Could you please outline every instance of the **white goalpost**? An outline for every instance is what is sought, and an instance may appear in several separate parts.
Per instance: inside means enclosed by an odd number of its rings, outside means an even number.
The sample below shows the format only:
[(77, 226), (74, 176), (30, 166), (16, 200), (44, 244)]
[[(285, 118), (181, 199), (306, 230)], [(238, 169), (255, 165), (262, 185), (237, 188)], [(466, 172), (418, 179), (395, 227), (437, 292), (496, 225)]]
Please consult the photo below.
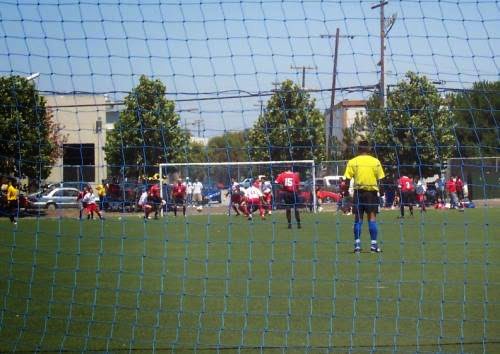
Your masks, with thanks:
[[(166, 180), (164, 170), (170, 168), (191, 168), (196, 167), (208, 170), (218, 167), (225, 167), (229, 168), (234, 166), (238, 168), (242, 167), (263, 166), (277, 172), (272, 174), (274, 174), (274, 178), (277, 176), (278, 172), (282, 172), (285, 168), (298, 167), (296, 166), (306, 167), (310, 166), (311, 190), (313, 210), (316, 214), (317, 210), (317, 203), (315, 190), (316, 188), (316, 168), (314, 160), (297, 160), (293, 161), (255, 161), (233, 162), (211, 162), (203, 163), (205, 162), (187, 163), (163, 163), (159, 164), (159, 177), (160, 185), (163, 186)], [(161, 197), (164, 198), (163, 192), (163, 188), (160, 188)], [(235, 177), (232, 173), (228, 171), (227, 176)]]

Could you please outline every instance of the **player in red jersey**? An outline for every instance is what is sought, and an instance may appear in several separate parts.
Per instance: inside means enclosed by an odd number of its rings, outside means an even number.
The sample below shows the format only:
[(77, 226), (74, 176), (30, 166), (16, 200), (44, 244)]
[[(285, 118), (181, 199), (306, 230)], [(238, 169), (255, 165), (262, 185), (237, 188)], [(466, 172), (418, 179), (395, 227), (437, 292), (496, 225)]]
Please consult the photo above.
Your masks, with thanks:
[(400, 193), (400, 218), (404, 218), (404, 207), (408, 205), (410, 212), (411, 216), (413, 216), (413, 205), (415, 202), (415, 187), (413, 181), (410, 177), (404, 175), (398, 179), (398, 186)]
[(159, 183), (155, 183), (150, 187), (148, 195), (148, 200), (149, 204), (154, 212), (154, 218), (157, 219), (162, 205), (162, 199), (160, 193), (160, 185)]
[(244, 201), (244, 194), (241, 190), (239, 183), (233, 177), (231, 187), (226, 196), (230, 196), (230, 200), (229, 204), (228, 215), (230, 215), (232, 208), (238, 217), (241, 211), (245, 216), (248, 216), (248, 211), (246, 205)]
[(177, 181), (177, 184), (174, 185), (172, 189), (172, 196), (174, 203), (174, 216), (177, 216), (177, 208), (178, 206), (182, 206), (183, 217), (184, 216), (186, 215), (186, 200), (187, 190), (186, 185), (182, 183), (182, 179), (180, 177)]
[(263, 194), (263, 206), (266, 213), (267, 214), (271, 215), (272, 213), (272, 197), (273, 199), (272, 190), (272, 186), (271, 181), (267, 180), (265, 176), (261, 176), (260, 181), (261, 179), (261, 183), (260, 188)]
[(289, 230), (292, 226), (291, 221), (291, 208), (294, 208), (296, 222), (299, 229), (301, 228), (300, 213), (297, 207), (299, 187), (300, 183), (300, 178), (298, 174), (288, 169), (277, 176), (275, 183), (282, 186), (283, 199), (285, 204), (286, 214)]

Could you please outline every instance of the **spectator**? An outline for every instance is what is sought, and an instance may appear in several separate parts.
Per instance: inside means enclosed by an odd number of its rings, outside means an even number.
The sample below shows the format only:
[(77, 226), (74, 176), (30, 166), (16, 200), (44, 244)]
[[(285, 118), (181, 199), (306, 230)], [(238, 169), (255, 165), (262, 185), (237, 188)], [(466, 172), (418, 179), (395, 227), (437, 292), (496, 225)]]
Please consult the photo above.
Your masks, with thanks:
[(450, 177), (446, 184), (446, 190), (450, 197), (450, 208), (455, 210), (458, 206), (458, 198), (457, 194), (456, 181), (454, 177)]
[(193, 199), (193, 184), (188, 176), (187, 178), (186, 176), (186, 183), (185, 181), (186, 187), (186, 197), (187, 205), (190, 206), (192, 205)]
[(197, 206), (201, 205), (203, 198), (202, 194), (203, 184), (196, 178), (194, 183), (193, 184), (193, 201), (196, 205)]
[(101, 210), (103, 210), (105, 209), (104, 202), (105, 204), (106, 190), (103, 184), (98, 184), (96, 187), (97, 195), (98, 193), (99, 202), (99, 206)]
[(461, 202), (464, 200), (464, 183), (460, 176), (456, 176), (456, 180), (455, 182), (458, 201)]
[(444, 175), (441, 175), (441, 177), (438, 177), (435, 182), (435, 186), (437, 191), (437, 198), (442, 200), (444, 202), (446, 198), (445, 192), (445, 188), (446, 182), (445, 184), (445, 179)]
[(421, 212), (426, 212), (425, 199), (426, 192), (427, 190), (427, 186), (424, 178), (422, 177), (416, 182), (416, 186), (415, 190), (417, 202), (420, 207)]
[(19, 192), (17, 188), (16, 189), (17, 184), (16, 181), (9, 181), (7, 185), (7, 208), (9, 215), (10, 222), (17, 226), (17, 221), (16, 216), (18, 208), (18, 204)]

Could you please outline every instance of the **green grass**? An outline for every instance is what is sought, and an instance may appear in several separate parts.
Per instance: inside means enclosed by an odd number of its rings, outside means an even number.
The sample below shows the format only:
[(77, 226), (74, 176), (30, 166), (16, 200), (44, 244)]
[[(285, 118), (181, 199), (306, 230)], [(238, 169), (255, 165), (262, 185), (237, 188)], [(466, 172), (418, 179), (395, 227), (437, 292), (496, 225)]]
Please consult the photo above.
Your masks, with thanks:
[[(104, 222), (67, 219), (21, 219), (16, 232), (7, 219), (0, 220), (0, 352), (82, 350), (108, 351), (131, 350), (141, 352), (219, 348), (277, 351), (351, 351), (432, 352), (500, 352), (500, 266), (499, 209), (483, 208), (460, 213), (453, 211), (435, 211), (400, 222), (395, 212), (385, 211), (379, 216), (381, 254), (352, 254), (352, 218), (331, 213), (303, 214), (303, 230), (288, 230), (281, 212), (264, 221), (248, 222), (244, 219), (219, 215), (194, 215), (186, 219), (169, 217), (144, 223), (136, 215), (120, 220), (111, 216)], [(366, 248), (369, 239), (365, 222), (362, 239)]]

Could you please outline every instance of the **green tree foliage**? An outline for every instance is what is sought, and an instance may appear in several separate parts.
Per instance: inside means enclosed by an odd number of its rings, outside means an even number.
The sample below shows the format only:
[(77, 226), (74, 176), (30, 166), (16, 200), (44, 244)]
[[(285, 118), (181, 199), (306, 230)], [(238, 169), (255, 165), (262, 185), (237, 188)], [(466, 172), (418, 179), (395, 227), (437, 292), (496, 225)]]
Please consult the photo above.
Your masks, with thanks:
[(255, 123), (249, 133), (248, 140), (251, 147), (250, 153), (253, 160), (297, 160), (310, 159), (321, 160), (324, 156), (325, 140), (324, 117), (315, 106), (315, 100), (311, 98), (309, 94), (290, 80), (286, 80), (269, 100), (264, 112)]
[(236, 132), (226, 132), (221, 136), (214, 137), (209, 140), (207, 149), (209, 153), (209, 159), (213, 162), (228, 162), (249, 161), (248, 145), (246, 142), (246, 136), (248, 135), (248, 131), (240, 131)]
[(137, 177), (142, 174), (147, 175), (154, 174), (158, 169), (157, 164), (164, 162), (180, 162), (189, 154), (188, 138), (186, 133), (179, 127), (179, 117), (175, 110), (175, 103), (165, 98), (166, 88), (160, 80), (152, 80), (143, 75), (140, 79), (139, 83), (125, 99), (125, 108), (120, 114), (119, 118), (112, 131), (107, 134), (105, 148), (106, 160), (111, 166), (115, 174), (119, 170), (126, 177)]
[(35, 181), (41, 181), (48, 177), (55, 161), (61, 154), (60, 146), (64, 142), (64, 138), (60, 133), (60, 126), (54, 122), (52, 112), (47, 108), (45, 98), (40, 96), (33, 83), (20, 76), (11, 76), (9, 77), (0, 77), (0, 171), (7, 175), (26, 176)]
[(344, 142), (347, 147), (347, 157), (352, 156), (353, 152), (350, 148), (357, 139), (364, 136), (375, 145), (376, 153), (385, 166), (392, 166), (401, 173), (428, 175), (438, 172), (447, 159), (452, 156), (455, 144), (455, 138), (453, 130), (453, 116), (447, 105), (445, 99), (441, 97), (434, 85), (424, 76), (420, 76), (408, 71), (404, 80), (400, 82), (388, 93), (386, 108), (382, 108), (378, 92), (374, 93), (367, 102), (367, 115), (357, 117), (353, 126), (346, 131)]
[(499, 123), (500, 101), (500, 81), (494, 82), (475, 82), (471, 90), (467, 90), (451, 96), (451, 104), (455, 122), (456, 141), (458, 148), (455, 152), (456, 157), (498, 156), (500, 153), (499, 149), (500, 143)]

